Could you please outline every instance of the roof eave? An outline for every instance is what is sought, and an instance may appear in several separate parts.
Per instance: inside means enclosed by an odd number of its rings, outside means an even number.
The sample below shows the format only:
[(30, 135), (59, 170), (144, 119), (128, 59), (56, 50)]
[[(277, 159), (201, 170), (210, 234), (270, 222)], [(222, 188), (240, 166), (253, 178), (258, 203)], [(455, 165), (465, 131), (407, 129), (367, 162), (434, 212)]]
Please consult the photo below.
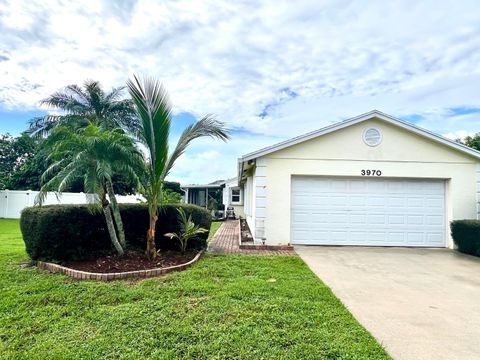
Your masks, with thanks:
[(332, 124), (322, 128), (273, 145), (247, 154), (243, 156), (239, 159), (239, 162), (244, 162), (255, 159), (297, 144), (332, 132), (367, 120), (376, 117), (393, 124), (438, 142), (470, 155), (480, 160), (480, 152), (460, 143), (451, 140), (405, 121), (393, 117), (377, 110), (373, 110), (371, 111), (349, 119)]

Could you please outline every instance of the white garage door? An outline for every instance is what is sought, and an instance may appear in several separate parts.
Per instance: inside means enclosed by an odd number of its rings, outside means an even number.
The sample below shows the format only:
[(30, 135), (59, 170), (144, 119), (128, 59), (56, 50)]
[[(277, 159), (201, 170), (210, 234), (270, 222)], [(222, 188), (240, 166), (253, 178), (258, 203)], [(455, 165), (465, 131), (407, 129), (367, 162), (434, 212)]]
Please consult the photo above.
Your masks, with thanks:
[(445, 247), (445, 191), (444, 182), (440, 180), (398, 180), (375, 178), (366, 178), (352, 179), (296, 176), (292, 178), (291, 244), (325, 245), (403, 246), (434, 247)]

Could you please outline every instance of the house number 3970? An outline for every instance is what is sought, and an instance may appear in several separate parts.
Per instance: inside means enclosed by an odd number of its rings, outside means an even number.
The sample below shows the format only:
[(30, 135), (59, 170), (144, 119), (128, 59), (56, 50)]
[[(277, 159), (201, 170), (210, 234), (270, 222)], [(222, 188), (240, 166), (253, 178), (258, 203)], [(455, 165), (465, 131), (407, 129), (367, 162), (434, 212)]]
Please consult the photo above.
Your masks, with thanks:
[(364, 176), (381, 176), (382, 174), (383, 173), (379, 170), (368, 170), (362, 169), (361, 171), (361, 175)]

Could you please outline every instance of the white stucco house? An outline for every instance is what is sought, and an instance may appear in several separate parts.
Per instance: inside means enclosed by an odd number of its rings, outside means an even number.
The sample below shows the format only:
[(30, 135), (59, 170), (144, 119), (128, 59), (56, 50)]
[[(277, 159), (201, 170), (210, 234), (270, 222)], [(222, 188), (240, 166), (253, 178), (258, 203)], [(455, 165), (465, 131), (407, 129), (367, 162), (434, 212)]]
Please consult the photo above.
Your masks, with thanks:
[(432, 247), (453, 247), (448, 224), (455, 219), (477, 218), (479, 213), (480, 153), (463, 145), (375, 110), (245, 155), (239, 159), (237, 188), (243, 196), (243, 211), (256, 242), (269, 245), (288, 244)]

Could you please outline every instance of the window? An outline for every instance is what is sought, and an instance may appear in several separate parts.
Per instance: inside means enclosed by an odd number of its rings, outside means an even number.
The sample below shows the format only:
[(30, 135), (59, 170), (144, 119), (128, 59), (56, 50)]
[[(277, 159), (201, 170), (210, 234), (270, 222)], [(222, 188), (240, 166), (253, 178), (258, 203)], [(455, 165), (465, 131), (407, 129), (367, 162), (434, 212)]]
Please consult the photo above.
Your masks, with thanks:
[(231, 191), (231, 203), (240, 203), (241, 201), (241, 190), (237, 188), (232, 188)]

